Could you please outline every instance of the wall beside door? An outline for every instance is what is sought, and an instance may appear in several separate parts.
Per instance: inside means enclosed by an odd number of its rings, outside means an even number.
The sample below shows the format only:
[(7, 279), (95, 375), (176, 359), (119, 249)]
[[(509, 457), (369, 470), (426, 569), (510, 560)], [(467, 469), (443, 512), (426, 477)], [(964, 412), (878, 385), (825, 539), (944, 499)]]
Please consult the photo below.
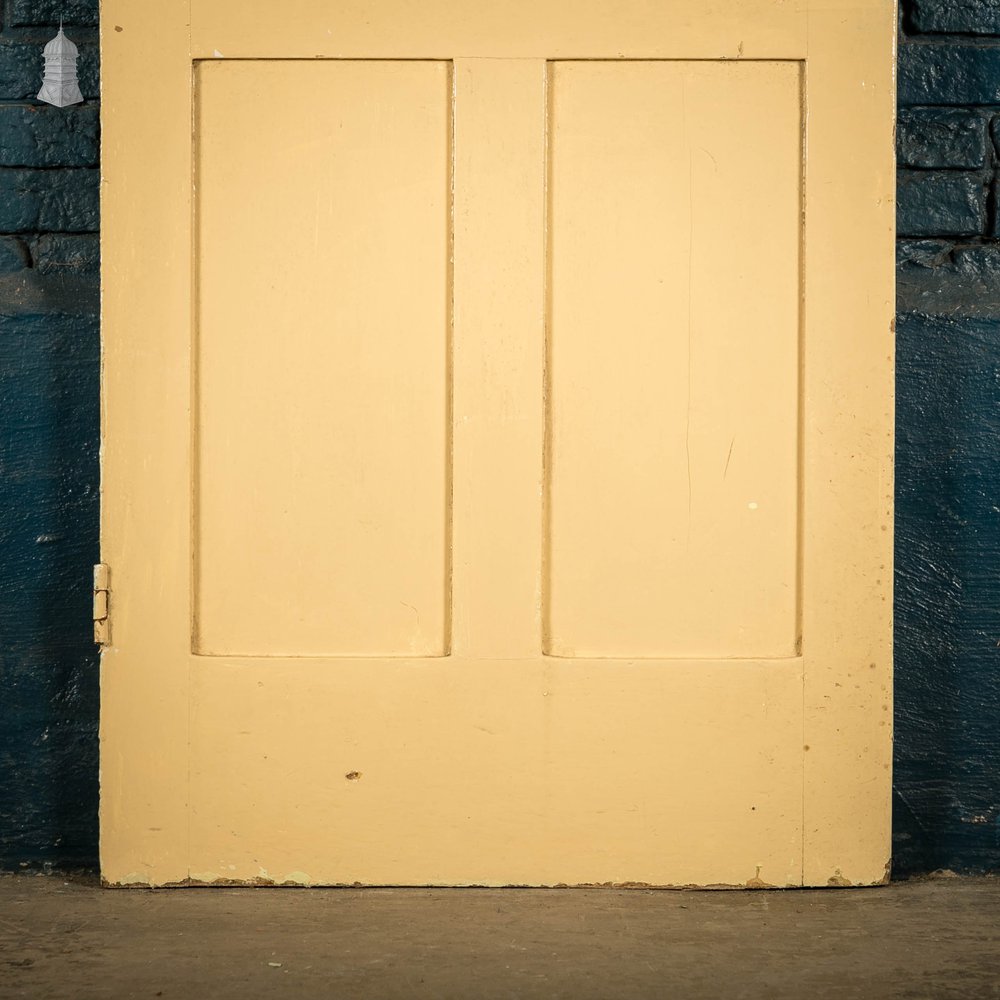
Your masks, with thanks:
[[(2, 0), (0, 40), (0, 549), (3, 571), (0, 577), (0, 868), (93, 866), (96, 862), (98, 665), (91, 637), (88, 579), (98, 551), (98, 105), (97, 0)], [(60, 18), (80, 51), (79, 70), (85, 104), (61, 109), (38, 103), (42, 47), (54, 34)]]
[(1000, 867), (1000, 742), (996, 737), (1000, 712), (1000, 329), (1000, 248), (998, 220), (998, 146), (1000, 142), (1000, 8), (991, 0), (904, 0), (899, 60), (897, 408), (895, 865), (897, 871)]
[[(1000, 748), (995, 737), (1000, 704), (1000, 578), (996, 572), (1000, 540), (1000, 279), (996, 178), (1000, 134), (1000, 14), (993, 0), (904, 0), (900, 45), (897, 586), (895, 863), (897, 874), (947, 867), (972, 870), (1000, 868)], [(0, 545), (4, 571), (0, 580), (0, 869), (94, 867), (97, 843), (97, 658), (91, 641), (89, 579), (98, 551), (98, 143), (97, 0), (0, 0)], [(79, 49), (85, 104), (61, 110), (37, 104), (42, 50), (61, 17)]]

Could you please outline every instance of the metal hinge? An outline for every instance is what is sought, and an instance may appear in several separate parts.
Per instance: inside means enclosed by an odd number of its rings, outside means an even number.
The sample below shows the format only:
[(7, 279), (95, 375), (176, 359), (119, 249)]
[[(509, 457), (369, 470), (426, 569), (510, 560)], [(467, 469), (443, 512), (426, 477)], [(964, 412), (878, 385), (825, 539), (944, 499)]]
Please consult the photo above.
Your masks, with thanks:
[(94, 641), (99, 644), (106, 645), (110, 643), (110, 567), (106, 564), (96, 564), (94, 568), (93, 585), (93, 605)]

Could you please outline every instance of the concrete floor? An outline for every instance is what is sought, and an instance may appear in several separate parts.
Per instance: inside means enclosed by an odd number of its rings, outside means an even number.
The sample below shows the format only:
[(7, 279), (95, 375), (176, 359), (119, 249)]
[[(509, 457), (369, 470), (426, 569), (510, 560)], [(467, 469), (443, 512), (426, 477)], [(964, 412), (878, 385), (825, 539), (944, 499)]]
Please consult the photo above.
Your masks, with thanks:
[(102, 890), (92, 882), (24, 876), (0, 878), (0, 998), (88, 1000), (92, 998), (221, 998), (319, 997), (330, 998), (568, 998), (677, 998), (796, 998), (901, 998), (916, 1000), (1000, 998), (1000, 879), (932, 879), (863, 890), (688, 892), (637, 890), (198, 889), (160, 890)]

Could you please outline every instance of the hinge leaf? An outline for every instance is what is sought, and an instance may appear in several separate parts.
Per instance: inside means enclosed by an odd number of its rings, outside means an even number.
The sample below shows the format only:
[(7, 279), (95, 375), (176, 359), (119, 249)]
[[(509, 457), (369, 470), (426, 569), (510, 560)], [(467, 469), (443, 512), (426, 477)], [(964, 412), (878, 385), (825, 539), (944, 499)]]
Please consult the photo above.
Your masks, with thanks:
[(94, 641), (102, 646), (110, 643), (110, 567), (106, 564), (101, 563), (94, 566), (93, 583), (93, 607)]

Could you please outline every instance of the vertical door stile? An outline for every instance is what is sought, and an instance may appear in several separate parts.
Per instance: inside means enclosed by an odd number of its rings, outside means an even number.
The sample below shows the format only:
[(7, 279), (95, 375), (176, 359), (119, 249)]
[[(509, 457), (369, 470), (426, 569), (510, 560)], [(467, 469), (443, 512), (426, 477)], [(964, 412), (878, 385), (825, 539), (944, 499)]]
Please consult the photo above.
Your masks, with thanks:
[[(101, 558), (115, 573), (114, 633), (101, 658), (101, 864), (105, 879), (122, 884), (159, 884), (183, 880), (189, 873), (189, 578), (190, 390), (192, 71), (187, 5), (174, 0), (158, 8), (156, 30), (131, 30), (139, 21), (127, 0), (108, 0), (102, 7), (102, 116), (101, 217), (102, 299)], [(135, 87), (148, 73), (158, 81), (154, 89)], [(114, 24), (130, 26), (128, 31), (111, 30)]]
[[(810, 22), (808, 74), (808, 149), (805, 184), (808, 249), (805, 268), (806, 342), (804, 389), (805, 516), (803, 545), (804, 757), (804, 885), (886, 882), (891, 858), (892, 662), (894, 302), (889, 263), (894, 245), (893, 85), (889, 74), (895, 14), (891, 6), (872, 3), (846, 21), (840, 9), (815, 9)], [(851, 260), (841, 250), (850, 243), (864, 248), (866, 262)]]
[(541, 60), (460, 59), (455, 62), (453, 340), (453, 656), (484, 658), (527, 658), (541, 655), (541, 491), (543, 434), (544, 280), (545, 62)]

